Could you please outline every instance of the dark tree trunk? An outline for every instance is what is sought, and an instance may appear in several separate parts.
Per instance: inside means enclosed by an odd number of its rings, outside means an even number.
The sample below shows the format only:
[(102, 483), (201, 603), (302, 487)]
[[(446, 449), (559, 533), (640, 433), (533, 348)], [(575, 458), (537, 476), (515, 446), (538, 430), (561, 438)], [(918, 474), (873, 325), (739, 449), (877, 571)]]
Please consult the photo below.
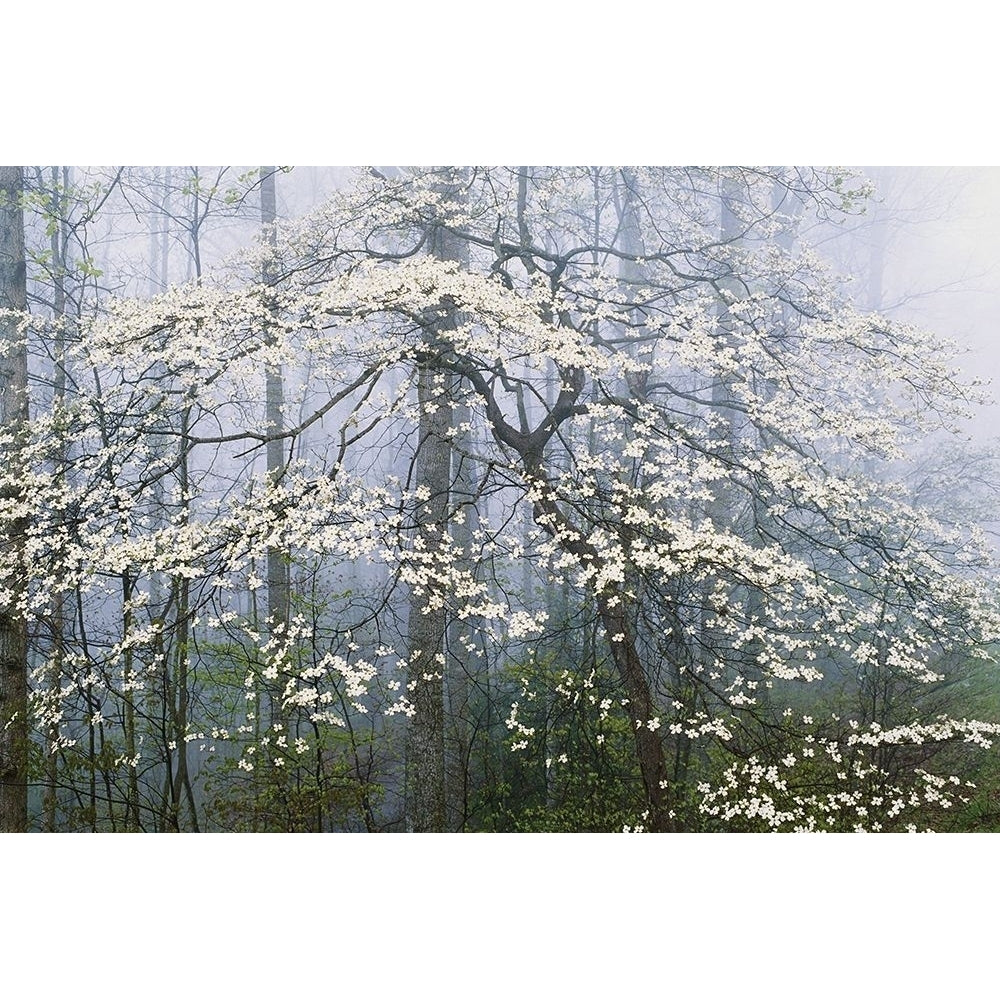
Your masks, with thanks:
[[(18, 606), (23, 595), (23, 574), (15, 570), (8, 585), (9, 599), (0, 609), (0, 832), (18, 832), (27, 830), (27, 649), (25, 620)], [(26, 310), (26, 272), (22, 199), (23, 187), (23, 167), (0, 167), (0, 309), (22, 311)], [(17, 439), (27, 422), (27, 353), (19, 329), (18, 317), (0, 317), (0, 338), (5, 348), (0, 368), (0, 429), (15, 435), (15, 442), (4, 457), (8, 471), (19, 462)], [(15, 520), (10, 525), (10, 533), (4, 541), (4, 561), (16, 567), (23, 563), (23, 524)], [(16, 500), (16, 487), (7, 487), (4, 500)]]

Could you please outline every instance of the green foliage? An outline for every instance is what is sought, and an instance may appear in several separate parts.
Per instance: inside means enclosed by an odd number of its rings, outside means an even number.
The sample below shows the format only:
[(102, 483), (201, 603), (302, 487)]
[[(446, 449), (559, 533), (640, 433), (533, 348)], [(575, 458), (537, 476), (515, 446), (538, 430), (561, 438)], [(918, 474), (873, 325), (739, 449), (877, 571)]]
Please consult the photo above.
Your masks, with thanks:
[[(318, 717), (308, 708), (286, 703), (286, 683), (299, 673), (316, 651), (310, 642), (298, 641), (277, 657), (250, 641), (237, 621), (231, 637), (200, 643), (204, 688), (201, 699), (217, 728), (216, 752), (203, 760), (206, 822), (215, 828), (238, 832), (316, 832), (373, 827), (375, 810), (384, 793), (380, 784), (370, 779), (364, 765), (375, 751), (374, 728), (359, 724), (333, 678), (323, 678), (337, 698), (342, 726)], [(318, 615), (322, 609), (297, 596), (294, 603), (296, 610)]]
[(502, 741), (499, 780), (494, 786), (483, 824), (486, 829), (517, 832), (587, 832), (618, 831), (637, 822), (642, 810), (643, 795), (629, 722), (622, 708), (613, 677), (604, 665), (582, 680), (552, 656), (543, 656), (506, 667), (501, 687), (517, 701), (504, 731), (493, 737)]
[(215, 827), (231, 832), (319, 832), (363, 826), (365, 817), (381, 797), (381, 788), (364, 780), (358, 775), (354, 762), (355, 745), (352, 733), (326, 728), (301, 752), (270, 758), (258, 754), (252, 771), (243, 770), (235, 758), (226, 756), (216, 759), (205, 781), (207, 814)]

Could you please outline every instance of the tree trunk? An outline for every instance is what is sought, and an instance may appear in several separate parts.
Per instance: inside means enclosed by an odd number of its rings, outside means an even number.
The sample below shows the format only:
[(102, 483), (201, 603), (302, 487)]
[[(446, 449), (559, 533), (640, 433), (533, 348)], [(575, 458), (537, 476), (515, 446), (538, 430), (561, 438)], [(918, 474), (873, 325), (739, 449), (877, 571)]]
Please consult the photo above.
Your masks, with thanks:
[[(282, 629), (287, 623), (290, 611), (290, 576), (288, 560), (284, 552), (273, 546), (267, 549), (268, 615), (272, 632)], [(267, 364), (265, 375), (265, 416), (268, 435), (282, 434), (284, 427), (283, 409), (284, 399), (283, 369), (277, 364)], [(263, 165), (260, 169), (261, 189), (261, 219), (265, 241), (273, 248), (277, 243), (276, 214), (275, 167)], [(284, 441), (280, 439), (268, 439), (266, 446), (266, 462), (268, 479), (272, 484), (278, 482), (285, 465)], [(270, 269), (264, 265), (262, 279), (266, 285), (271, 281)]]
[(637, 649), (633, 627), (626, 612), (629, 605), (626, 597), (620, 592), (605, 591), (598, 598), (598, 609), (601, 621), (609, 638), (614, 661), (628, 697), (628, 712), (633, 729), (638, 761), (643, 782), (648, 810), (646, 823), (652, 832), (672, 832), (675, 828), (675, 816), (670, 807), (671, 794), (668, 785), (668, 771), (661, 737), (649, 724), (658, 714), (644, 667)]
[[(461, 621), (456, 618), (448, 624), (448, 651), (446, 681), (447, 704), (450, 723), (446, 737), (446, 771), (449, 829), (462, 831), (467, 821), (470, 780), (469, 768), (473, 732), (470, 722), (470, 689), (480, 673), (480, 661), (468, 646), (476, 627), (471, 620)], [(462, 514), (451, 526), (452, 542), (461, 553), (464, 569), (472, 568), (474, 536), (479, 524), (478, 487), (472, 455), (473, 443), (471, 431), (462, 429), (471, 426), (472, 410), (464, 401), (454, 406), (455, 444), (451, 449), (453, 494), (452, 502), (460, 507)]]
[[(18, 605), (23, 596), (23, 574), (15, 570), (10, 579), (8, 601), (0, 607), (0, 832), (20, 832), (27, 830), (27, 649), (25, 621)], [(23, 167), (0, 167), (0, 309), (26, 311), (26, 271), (22, 199), (23, 187)], [(18, 316), (0, 316), (0, 335), (5, 349), (0, 367), (0, 428), (7, 433), (14, 432), (15, 442), (4, 457), (8, 471), (19, 462), (16, 441), (27, 424), (27, 352), (19, 331)], [(16, 567), (23, 563), (23, 523), (14, 520), (11, 525), (11, 534), (6, 540), (5, 562)], [(8, 486), (2, 499), (16, 502), (16, 489)]]
[(415, 486), (429, 491), (428, 499), (419, 505), (415, 556), (427, 571), (428, 585), (411, 593), (408, 620), (409, 649), (408, 678), (415, 712), (410, 725), (407, 754), (409, 787), (408, 792), (409, 827), (416, 832), (440, 832), (446, 828), (446, 813), (444, 771), (444, 715), (443, 696), (444, 654), (447, 617), (443, 601), (435, 601), (434, 558), (445, 537), (449, 488), (451, 448), (447, 436), (451, 421), (450, 407), (443, 401), (440, 387), (436, 386), (433, 370), (423, 366), (418, 375), (418, 396), (420, 408), (419, 441), (414, 470)]
[[(66, 319), (66, 290), (68, 226), (64, 204), (69, 186), (69, 168), (52, 166), (51, 170), (50, 241), (51, 265), (53, 277), (53, 316), (57, 321)], [(67, 596), (61, 589), (53, 595), (51, 617), (52, 644), (51, 663), (47, 682), (54, 699), (60, 690), (65, 656), (67, 621)], [(54, 749), (59, 735), (59, 722), (52, 722), (49, 726), (45, 760), (46, 779), (43, 800), (43, 830), (54, 833), (57, 826), (58, 794), (58, 756)], [(56, 335), (53, 386), (53, 409), (62, 409), (65, 404), (67, 377), (64, 357), (67, 344), (66, 327), (59, 327)], [(59, 439), (54, 463), (59, 475), (64, 475), (68, 464), (69, 454), (68, 442)]]
[[(414, 563), (427, 571), (427, 585), (412, 590), (408, 615), (408, 683), (415, 712), (410, 724), (407, 751), (407, 827), (416, 832), (438, 832), (446, 829), (447, 819), (444, 749), (444, 684), (447, 614), (441, 588), (435, 581), (435, 556), (445, 542), (450, 489), (452, 449), (449, 435), (453, 424), (450, 377), (436, 372), (432, 363), (421, 362), (418, 369), (419, 439), (413, 467), (413, 488), (426, 499), (417, 502)], [(467, 251), (463, 244), (441, 226), (433, 226), (428, 239), (429, 252), (439, 259), (467, 263)], [(449, 170), (442, 177), (440, 189), (446, 197), (456, 198), (461, 179)], [(436, 330), (426, 331), (428, 343), (435, 338)], [(454, 322), (454, 317), (445, 317), (443, 327)]]

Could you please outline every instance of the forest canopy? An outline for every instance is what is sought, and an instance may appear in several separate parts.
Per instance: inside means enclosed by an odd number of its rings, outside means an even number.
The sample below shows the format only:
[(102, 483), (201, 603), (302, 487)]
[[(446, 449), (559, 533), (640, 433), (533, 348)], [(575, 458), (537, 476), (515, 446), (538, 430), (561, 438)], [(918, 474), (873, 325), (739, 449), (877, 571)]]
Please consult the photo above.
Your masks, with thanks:
[[(304, 174), (288, 168), (134, 168), (0, 167), (0, 661), (0, 829), (60, 831), (866, 831), (992, 829), (998, 824), (1000, 704), (992, 674), (1000, 629), (989, 490), (996, 481), (992, 450), (967, 442), (964, 421), (986, 396), (961, 370), (954, 344), (896, 318), (880, 299), (879, 241), (887, 239), (878, 186), (862, 172), (800, 167), (376, 167)], [(843, 252), (842, 234), (870, 224), (868, 258)]]

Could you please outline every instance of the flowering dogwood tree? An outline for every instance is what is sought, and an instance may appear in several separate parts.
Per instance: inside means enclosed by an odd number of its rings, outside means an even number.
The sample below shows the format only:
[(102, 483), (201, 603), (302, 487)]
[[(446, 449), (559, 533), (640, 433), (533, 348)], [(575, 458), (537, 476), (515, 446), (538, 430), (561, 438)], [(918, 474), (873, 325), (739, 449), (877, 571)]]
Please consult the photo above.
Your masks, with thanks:
[[(966, 787), (929, 749), (990, 747), (997, 725), (924, 712), (918, 696), (879, 721), (810, 708), (809, 693), (836, 676), (873, 691), (892, 677), (930, 690), (951, 661), (987, 656), (1000, 626), (986, 548), (974, 531), (947, 524), (916, 503), (898, 476), (914, 436), (947, 432), (976, 399), (934, 337), (847, 306), (815, 253), (793, 237), (803, 218), (834, 220), (856, 209), (867, 192), (844, 173), (780, 169), (517, 169), (361, 171), (354, 185), (302, 220), (270, 229), (268, 239), (212, 275), (145, 300), (116, 300), (61, 339), (68, 390), (58, 404), (35, 414), (0, 482), (6, 537), (26, 523), (26, 560), (0, 565), (3, 587), (26, 620), (43, 623), (57, 600), (77, 607), (54, 684), (50, 647), (38, 632), (31, 703), (44, 754), (66, 754), (97, 732), (108, 811), (127, 801), (135, 819), (170, 799), (175, 823), (209, 808), (178, 755), (191, 743), (209, 780), (245, 781), (255, 827), (326, 828), (348, 798), (374, 829), (379, 798), (401, 793), (412, 829), (455, 826), (447, 748), (470, 749), (446, 711), (506, 668), (526, 674), (522, 693), (502, 709), (512, 754), (540, 753), (546, 776), (571, 762), (538, 746), (530, 664), (557, 661), (557, 696), (591, 714), (595, 739), (625, 730), (639, 786), (631, 829), (895, 829), (954, 806)], [(289, 566), (289, 611), (277, 615), (264, 596), (279, 553)], [(29, 344), (52, 344), (52, 322), (25, 317), (18, 328)]]

